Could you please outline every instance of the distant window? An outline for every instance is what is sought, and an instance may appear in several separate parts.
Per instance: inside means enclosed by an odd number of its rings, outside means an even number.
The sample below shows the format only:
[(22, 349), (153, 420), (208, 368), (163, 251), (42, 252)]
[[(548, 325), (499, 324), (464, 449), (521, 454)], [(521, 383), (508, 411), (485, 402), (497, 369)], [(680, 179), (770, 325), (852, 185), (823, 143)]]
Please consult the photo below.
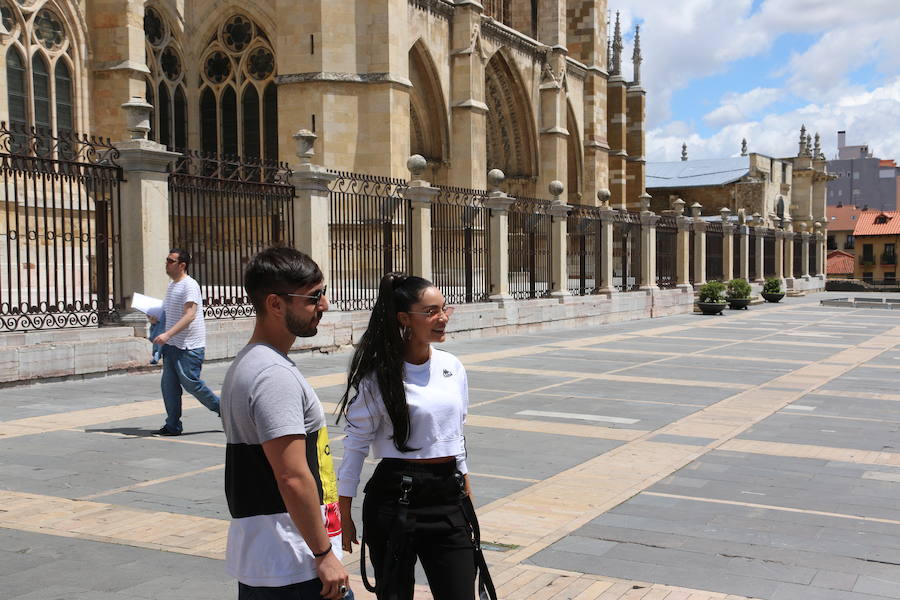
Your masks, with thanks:
[(838, 190), (838, 196), (842, 196), (843, 194), (843, 190)]
[(864, 272), (863, 275), (863, 279), (865, 282), (872, 283), (873, 281), (873, 273), (871, 272)]
[(857, 189), (854, 189), (852, 195), (855, 197), (860, 195), (861, 194), (861, 190)]
[(892, 178), (895, 176), (894, 171), (894, 169), (881, 169), (879, 172), (879, 177), (882, 178)]
[(886, 215), (878, 215), (875, 219), (874, 223), (880, 225), (882, 225), (888, 223), (889, 219)]
[(857, 216), (855, 215), (851, 215), (851, 220), (856, 220), (857, 218)]
[(859, 180), (860, 178), (860, 172), (856, 171), (854, 171), (853, 174), (853, 179), (855, 180)]
[(896, 279), (896, 272), (885, 272), (884, 274), (884, 278), (885, 282), (895, 283)]

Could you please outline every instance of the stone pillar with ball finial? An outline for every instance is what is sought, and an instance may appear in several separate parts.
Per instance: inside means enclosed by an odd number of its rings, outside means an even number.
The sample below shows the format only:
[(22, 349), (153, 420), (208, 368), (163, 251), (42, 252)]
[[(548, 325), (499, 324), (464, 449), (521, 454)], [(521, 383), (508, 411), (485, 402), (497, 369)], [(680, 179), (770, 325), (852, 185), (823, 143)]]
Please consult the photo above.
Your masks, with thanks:
[(549, 211), (551, 218), (551, 270), (550, 293), (552, 297), (561, 297), (570, 295), (568, 289), (567, 240), (567, 217), (572, 207), (560, 199), (564, 191), (564, 185), (559, 180), (553, 180), (547, 186), (552, 199)]
[[(127, 241), (121, 245), (122, 295), (129, 303), (135, 292), (159, 298), (165, 295), (169, 280), (163, 267), (163, 260), (171, 247), (170, 234), (170, 211), (168, 177), (168, 167), (181, 155), (169, 151), (162, 145), (146, 138), (150, 128), (150, 113), (153, 108), (144, 98), (135, 96), (121, 106), (125, 113), (130, 139), (115, 143), (119, 155), (118, 162), (123, 171), (124, 180), (121, 185), (121, 203), (114, 218), (120, 224), (120, 237)], [(142, 335), (147, 322), (144, 314), (133, 310), (122, 319)]]
[(600, 264), (595, 266), (595, 272), (599, 271), (599, 280), (596, 284), (597, 293), (613, 294), (618, 291), (614, 284), (614, 277), (613, 254), (614, 250), (613, 225), (616, 213), (609, 204), (613, 194), (607, 189), (601, 189), (597, 194), (599, 205), (599, 222), (597, 226), (597, 234), (600, 238), (594, 241), (599, 247), (599, 254)]
[(490, 211), (489, 223), (490, 233), (490, 247), (489, 300), (503, 303), (512, 299), (509, 290), (509, 269), (508, 218), (510, 206), (514, 203), (515, 199), (499, 189), (505, 179), (503, 171), (499, 169), (492, 169), (487, 173), (488, 195), (483, 206)]
[(312, 162), (317, 135), (310, 130), (301, 129), (292, 136), (296, 143), (296, 156), (299, 163), (292, 167), (292, 181), (296, 191), (293, 214), (294, 246), (309, 256), (318, 264), (326, 282), (330, 280), (330, 271), (331, 259), (329, 218), (330, 200), (329, 184), (338, 176), (329, 172), (323, 167)]
[(652, 197), (645, 191), (640, 197), (641, 243), (641, 275), (640, 290), (652, 291), (658, 289), (656, 266), (656, 228), (660, 217), (650, 210)]
[(784, 272), (786, 289), (792, 288), (794, 283), (794, 237), (793, 223), (790, 215), (786, 214), (783, 220), (784, 240)]
[(432, 270), (431, 205), (435, 197), (440, 193), (440, 189), (431, 186), (429, 182), (422, 180), (421, 176), (427, 166), (425, 158), (417, 154), (409, 157), (407, 165), (411, 175), (409, 183), (403, 194), (406, 199), (410, 200), (412, 212), (411, 219), (411, 236), (410, 259), (411, 274), (431, 281), (433, 276)]

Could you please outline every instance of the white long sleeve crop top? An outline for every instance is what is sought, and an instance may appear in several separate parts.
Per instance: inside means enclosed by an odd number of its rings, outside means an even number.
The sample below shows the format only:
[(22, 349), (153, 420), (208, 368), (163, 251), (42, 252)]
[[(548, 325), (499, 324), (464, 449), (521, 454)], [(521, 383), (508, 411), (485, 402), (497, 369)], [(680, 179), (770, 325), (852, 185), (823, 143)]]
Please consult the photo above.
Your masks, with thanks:
[(463, 432), (468, 406), (468, 389), (466, 372), (460, 361), (454, 355), (432, 348), (431, 358), (425, 363), (420, 365), (405, 363), (403, 380), (410, 417), (410, 434), (407, 446), (418, 449), (408, 452), (399, 452), (392, 441), (393, 428), (374, 377), (367, 377), (361, 383), (356, 395), (349, 403), (346, 416), (345, 437), (343, 441), (344, 453), (338, 473), (338, 492), (340, 496), (355, 497), (364, 460), (371, 449), (375, 458), (394, 458), (413, 459), (455, 456), (460, 473), (467, 473), (465, 442)]

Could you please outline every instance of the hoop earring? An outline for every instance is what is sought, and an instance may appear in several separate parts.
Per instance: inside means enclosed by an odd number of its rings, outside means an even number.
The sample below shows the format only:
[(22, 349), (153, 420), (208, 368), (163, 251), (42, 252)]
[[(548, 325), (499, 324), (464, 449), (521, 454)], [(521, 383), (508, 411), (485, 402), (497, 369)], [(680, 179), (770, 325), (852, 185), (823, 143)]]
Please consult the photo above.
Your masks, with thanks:
[(407, 326), (402, 326), (401, 325), (400, 330), (401, 339), (405, 342), (409, 340), (411, 333), (411, 329)]

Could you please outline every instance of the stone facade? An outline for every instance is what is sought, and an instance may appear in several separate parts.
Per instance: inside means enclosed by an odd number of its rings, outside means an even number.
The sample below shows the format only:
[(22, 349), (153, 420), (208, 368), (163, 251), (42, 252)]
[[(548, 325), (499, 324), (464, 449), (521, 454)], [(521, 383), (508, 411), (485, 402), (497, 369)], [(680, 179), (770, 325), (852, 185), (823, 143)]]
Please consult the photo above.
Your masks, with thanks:
[[(50, 70), (50, 120), (55, 131), (64, 127), (56, 113), (68, 102), (74, 115), (65, 127), (117, 140), (128, 139), (121, 103), (140, 96), (154, 105), (152, 139), (168, 146), (295, 161), (292, 133), (305, 128), (318, 134), (316, 162), (333, 169), (404, 178), (406, 158), (419, 153), (429, 161), (426, 178), (434, 183), (484, 189), (489, 168), (503, 169), (510, 194), (545, 197), (549, 181), (563, 181), (568, 201), (596, 205), (598, 191), (612, 189), (612, 206), (637, 208), (643, 188), (645, 94), (639, 82), (640, 51), (637, 43), (635, 82), (626, 82), (621, 74), (622, 35), (617, 22), (613, 56), (607, 54), (607, 0), (465, 0), (373, 0), (365, 2), (303, 0), (301, 10), (293, 0), (149, 0), (51, 0), (22, 3), (0, 0), (4, 25), (0, 32), (0, 53), (7, 55), (12, 47), (26, 57), (35, 15), (48, 15), (62, 41), (47, 52)], [(31, 64), (22, 64), (23, 99), (1, 94), (0, 120), (10, 120), (21, 103), (26, 124), (41, 124)], [(60, 60), (70, 68), (73, 94), (62, 102), (51, 73)], [(9, 69), (0, 72), (0, 89), (9, 89)]]

